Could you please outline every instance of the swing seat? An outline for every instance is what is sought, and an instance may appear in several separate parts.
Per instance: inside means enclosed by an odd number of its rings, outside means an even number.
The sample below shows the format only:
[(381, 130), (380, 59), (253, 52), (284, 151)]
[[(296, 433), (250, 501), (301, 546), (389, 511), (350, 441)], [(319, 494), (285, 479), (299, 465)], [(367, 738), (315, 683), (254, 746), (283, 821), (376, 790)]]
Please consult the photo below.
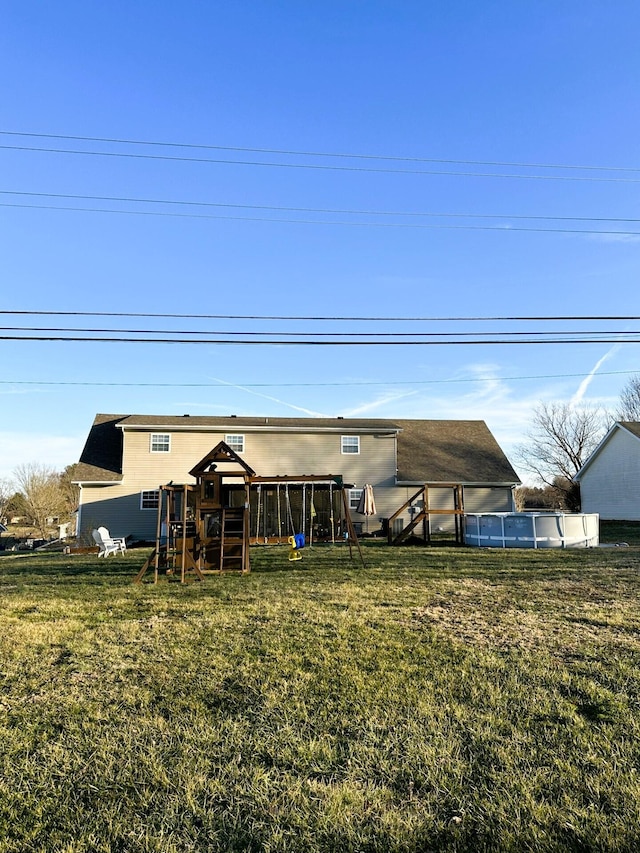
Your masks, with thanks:
[[(300, 551), (304, 546), (305, 543), (303, 534), (296, 534), (288, 538), (290, 548), (288, 557), (289, 561), (298, 561), (302, 559), (302, 555)], [(297, 545), (298, 541), (301, 541), (301, 545)]]

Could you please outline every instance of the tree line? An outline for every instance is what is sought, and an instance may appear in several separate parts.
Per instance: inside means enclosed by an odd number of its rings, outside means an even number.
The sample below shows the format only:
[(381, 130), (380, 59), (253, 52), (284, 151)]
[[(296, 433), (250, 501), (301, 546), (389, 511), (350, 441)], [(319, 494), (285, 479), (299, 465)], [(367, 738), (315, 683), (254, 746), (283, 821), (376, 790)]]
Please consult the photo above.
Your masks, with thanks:
[(32, 462), (17, 466), (11, 478), (0, 479), (0, 520), (10, 521), (14, 517), (22, 519), (24, 525), (34, 528), (42, 538), (46, 539), (52, 528), (51, 519), (58, 519), (62, 523), (71, 520), (78, 506), (79, 494), (79, 487), (72, 482), (76, 464), (68, 465), (62, 472), (39, 462)]

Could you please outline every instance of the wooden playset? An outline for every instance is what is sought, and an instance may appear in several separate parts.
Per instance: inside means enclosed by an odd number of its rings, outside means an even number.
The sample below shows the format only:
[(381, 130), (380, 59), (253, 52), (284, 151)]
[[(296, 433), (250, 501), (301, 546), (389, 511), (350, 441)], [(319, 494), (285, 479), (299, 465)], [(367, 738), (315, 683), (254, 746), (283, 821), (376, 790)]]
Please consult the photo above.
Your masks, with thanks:
[(343, 542), (349, 546), (350, 556), (355, 545), (362, 560), (362, 553), (350, 515), (348, 498), (341, 477), (324, 476), (286, 477), (260, 477), (225, 442), (221, 442), (189, 472), (196, 482), (178, 485), (171, 483), (160, 487), (155, 548), (135, 578), (137, 584), (152, 569), (155, 583), (161, 573), (181, 581), (203, 580), (206, 574), (232, 572), (246, 573), (250, 571), (250, 544), (290, 543), (289, 559), (298, 560), (305, 545), (320, 541)]

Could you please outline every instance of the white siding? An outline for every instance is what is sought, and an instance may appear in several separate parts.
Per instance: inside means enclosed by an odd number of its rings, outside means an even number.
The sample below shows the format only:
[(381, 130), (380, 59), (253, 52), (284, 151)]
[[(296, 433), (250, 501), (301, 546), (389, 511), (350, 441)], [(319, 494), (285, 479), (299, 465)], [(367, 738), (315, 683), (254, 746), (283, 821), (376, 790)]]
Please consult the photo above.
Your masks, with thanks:
[[(245, 430), (245, 451), (240, 457), (260, 476), (342, 475), (345, 481), (363, 487), (365, 480), (374, 486), (395, 477), (395, 440), (374, 435), (361, 435), (360, 454), (341, 454), (341, 434), (317, 434), (265, 432), (253, 433)], [(224, 439), (224, 433), (200, 432), (172, 432), (170, 453), (149, 453), (149, 433), (141, 431), (124, 431), (123, 483), (137, 490), (155, 488), (172, 480), (177, 483), (194, 482), (188, 473), (211, 449)]]
[[(369, 519), (370, 530), (378, 527), (377, 517), (390, 516), (404, 500), (404, 491), (395, 487), (396, 460), (394, 436), (361, 435), (360, 454), (341, 454), (341, 433), (314, 434), (273, 432), (252, 432), (244, 428), (245, 450), (241, 457), (259, 476), (341, 475), (346, 483), (362, 488), (366, 481), (373, 486), (376, 499), (376, 517)], [(130, 535), (135, 538), (152, 539), (156, 535), (156, 511), (141, 511), (139, 504), (141, 491), (155, 489), (171, 481), (178, 483), (195, 482), (187, 473), (218, 444), (230, 430), (219, 432), (162, 431), (171, 433), (171, 450), (167, 453), (150, 453), (149, 434), (159, 430), (124, 430), (123, 465), (124, 475), (120, 486), (83, 487), (81, 526), (85, 532), (102, 523), (115, 535)], [(364, 520), (365, 516), (353, 512), (354, 520)]]
[(598, 513), (602, 519), (632, 520), (640, 520), (640, 440), (622, 428), (617, 428), (610, 436), (608, 440), (583, 474), (580, 483), (582, 512), (587, 513)]

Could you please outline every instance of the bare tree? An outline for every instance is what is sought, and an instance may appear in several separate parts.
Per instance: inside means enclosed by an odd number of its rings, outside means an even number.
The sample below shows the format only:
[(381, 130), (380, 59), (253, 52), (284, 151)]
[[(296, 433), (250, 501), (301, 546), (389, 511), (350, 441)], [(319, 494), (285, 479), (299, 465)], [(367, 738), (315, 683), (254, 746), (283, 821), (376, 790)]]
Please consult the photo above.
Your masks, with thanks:
[(516, 454), (523, 467), (535, 476), (537, 480), (556, 490), (563, 499), (564, 507), (574, 509), (579, 505), (578, 488), (573, 482), (573, 477), (580, 469), (602, 438), (607, 426), (607, 415), (602, 410), (589, 407), (575, 407), (568, 403), (542, 403), (534, 409), (531, 429), (527, 435), (527, 442), (517, 447)]
[(65, 517), (70, 517), (77, 510), (79, 501), (80, 491), (80, 487), (72, 481), (78, 467), (78, 463), (67, 465), (59, 475), (59, 481), (63, 502), (63, 508)]
[(636, 375), (631, 378), (623, 389), (620, 396), (619, 406), (616, 415), (617, 419), (623, 421), (633, 421), (640, 422), (640, 375)]
[(47, 519), (59, 515), (63, 509), (64, 505), (62, 491), (60, 487), (59, 473), (54, 469), (39, 463), (27, 463), (17, 467), (14, 472), (15, 483), (24, 499), (30, 522), (36, 527), (42, 536), (46, 537), (48, 528)]
[(0, 481), (0, 520), (5, 517), (7, 511), (7, 507), (15, 491), (13, 484), (7, 478), (2, 478)]

